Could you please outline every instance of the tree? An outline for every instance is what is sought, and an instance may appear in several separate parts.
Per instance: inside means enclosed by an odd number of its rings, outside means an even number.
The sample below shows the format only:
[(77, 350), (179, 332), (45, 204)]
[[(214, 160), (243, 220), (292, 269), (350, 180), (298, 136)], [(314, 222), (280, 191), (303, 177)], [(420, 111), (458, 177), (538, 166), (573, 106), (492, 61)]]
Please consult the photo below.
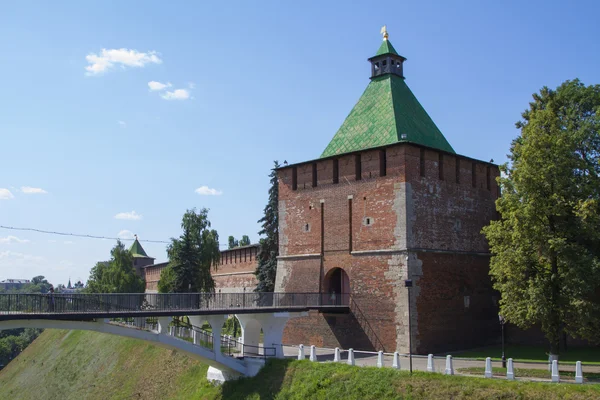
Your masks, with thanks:
[(143, 293), (145, 289), (145, 284), (143, 279), (137, 275), (133, 266), (133, 255), (126, 249), (121, 241), (117, 239), (117, 244), (112, 248), (110, 261), (97, 263), (91, 270), (86, 291), (89, 293)]
[(159, 282), (161, 288), (170, 292), (214, 292), (214, 281), (210, 273), (211, 267), (216, 267), (220, 258), (218, 235), (217, 231), (209, 229), (211, 225), (208, 219), (208, 210), (204, 208), (197, 213), (195, 209), (187, 210), (182, 219), (181, 225), (183, 232), (178, 239), (172, 238), (167, 251), (169, 258), (169, 267), (173, 270), (168, 272), (163, 283)]
[(495, 287), (501, 294), (501, 312), (507, 320), (524, 329), (538, 323), (550, 344), (550, 354), (558, 356), (563, 333), (597, 342), (600, 338), (597, 333), (600, 329), (600, 237), (600, 85), (586, 87), (577, 80), (565, 82), (555, 90), (544, 88), (533, 96), (534, 100), (516, 125), (522, 132), (512, 143), (509, 156), (510, 164), (502, 166), (503, 175), (498, 179), (503, 195), (495, 202), (501, 218), (482, 229), (488, 240), (492, 254), (490, 273)]
[(169, 265), (163, 269), (160, 274), (160, 278), (158, 282), (158, 289), (159, 293), (168, 293), (175, 292), (175, 285), (176, 279), (174, 271), (172, 267)]
[(229, 236), (228, 239), (228, 249), (232, 249), (239, 246), (239, 244), (238, 240), (235, 239), (234, 236)]
[(239, 242), (239, 246), (247, 246), (251, 244), (249, 237), (247, 235), (243, 235), (241, 240)]
[(260, 239), (257, 257), (258, 263), (255, 273), (257, 277), (258, 283), (255, 291), (260, 292), (273, 292), (274, 290), (277, 265), (277, 259), (279, 247), (278, 242), (278, 230), (279, 226), (278, 215), (278, 185), (277, 170), (280, 166), (277, 161), (274, 161), (274, 167), (269, 176), (271, 185), (268, 192), (268, 202), (264, 209), (264, 216), (258, 221), (261, 225), (262, 229), (259, 231), (259, 235), (265, 235), (265, 237)]

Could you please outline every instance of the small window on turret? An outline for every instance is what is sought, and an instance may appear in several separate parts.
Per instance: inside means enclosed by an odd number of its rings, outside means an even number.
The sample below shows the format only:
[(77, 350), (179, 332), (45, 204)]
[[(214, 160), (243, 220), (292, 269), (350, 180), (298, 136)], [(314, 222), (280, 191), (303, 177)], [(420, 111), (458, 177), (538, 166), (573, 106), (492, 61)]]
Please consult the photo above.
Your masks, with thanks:
[(379, 64), (377, 61), (374, 66), (377, 71), (379, 68)]
[(387, 64), (387, 60), (383, 60), (382, 62), (382, 66), (386, 66)]

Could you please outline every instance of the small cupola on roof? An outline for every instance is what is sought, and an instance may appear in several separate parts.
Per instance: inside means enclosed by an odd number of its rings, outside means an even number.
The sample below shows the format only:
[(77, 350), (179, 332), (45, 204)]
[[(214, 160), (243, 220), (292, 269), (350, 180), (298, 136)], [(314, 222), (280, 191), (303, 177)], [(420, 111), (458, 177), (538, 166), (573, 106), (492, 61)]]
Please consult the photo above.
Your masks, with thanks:
[(385, 25), (381, 31), (384, 40), (375, 56), (369, 58), (371, 65), (371, 75), (369, 84), (339, 129), (321, 155), (321, 158), (330, 157), (377, 147), (387, 146), (399, 143), (411, 143), (445, 151), (454, 154), (453, 148), (406, 84), (403, 72), (403, 64), (406, 59), (398, 54), (390, 42)]
[(383, 41), (375, 56), (368, 59), (371, 63), (371, 79), (386, 74), (394, 74), (404, 78), (403, 73), (403, 64), (406, 58), (398, 54), (389, 40), (389, 35), (385, 25), (381, 30), (383, 37)]

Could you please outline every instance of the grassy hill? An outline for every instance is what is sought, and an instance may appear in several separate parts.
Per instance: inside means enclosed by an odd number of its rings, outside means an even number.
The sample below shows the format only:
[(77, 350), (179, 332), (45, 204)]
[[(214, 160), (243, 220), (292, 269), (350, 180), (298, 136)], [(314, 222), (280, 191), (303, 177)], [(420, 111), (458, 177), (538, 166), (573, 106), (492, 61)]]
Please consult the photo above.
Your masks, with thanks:
[(342, 364), (317, 364), (306, 361), (272, 360), (257, 376), (214, 386), (205, 379), (207, 367), (181, 353), (156, 347), (146, 342), (91, 332), (47, 330), (0, 373), (0, 399), (246, 399), (388, 399), (580, 399), (600, 399), (600, 385), (583, 385), (511, 382), (463, 377), (449, 377), (438, 374), (417, 373), (411, 377), (405, 372), (386, 369), (352, 367)]

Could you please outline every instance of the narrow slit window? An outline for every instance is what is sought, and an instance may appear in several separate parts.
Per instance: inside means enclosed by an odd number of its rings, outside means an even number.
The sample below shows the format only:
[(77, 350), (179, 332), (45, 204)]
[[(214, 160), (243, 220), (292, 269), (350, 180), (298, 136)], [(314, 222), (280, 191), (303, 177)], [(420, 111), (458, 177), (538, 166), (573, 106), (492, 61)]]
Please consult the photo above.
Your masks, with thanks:
[(294, 167), (292, 169), (292, 190), (297, 190), (297, 169), (298, 168)]
[(460, 159), (458, 158), (456, 158), (455, 168), (456, 182), (456, 183), (460, 183)]
[(352, 198), (348, 199), (348, 210), (349, 230), (349, 235), (348, 240), (349, 252), (352, 252), (353, 245), (352, 236)]
[(423, 177), (425, 176), (425, 149), (420, 149), (420, 176)]
[(339, 163), (338, 159), (334, 159), (333, 162), (333, 183), (335, 184), (339, 183)]
[(317, 186), (317, 165), (316, 163), (312, 163), (312, 186), (315, 187)]
[(384, 148), (382, 151), (381, 149), (379, 153), (380, 169), (380, 176), (386, 176), (387, 172), (387, 166), (386, 151)]
[(357, 180), (361, 180), (362, 174), (361, 156), (360, 154), (356, 154), (355, 157), (355, 179)]
[(441, 152), (439, 155), (439, 160), (438, 164), (439, 168), (439, 178), (440, 180), (444, 180), (444, 170), (443, 155)]

